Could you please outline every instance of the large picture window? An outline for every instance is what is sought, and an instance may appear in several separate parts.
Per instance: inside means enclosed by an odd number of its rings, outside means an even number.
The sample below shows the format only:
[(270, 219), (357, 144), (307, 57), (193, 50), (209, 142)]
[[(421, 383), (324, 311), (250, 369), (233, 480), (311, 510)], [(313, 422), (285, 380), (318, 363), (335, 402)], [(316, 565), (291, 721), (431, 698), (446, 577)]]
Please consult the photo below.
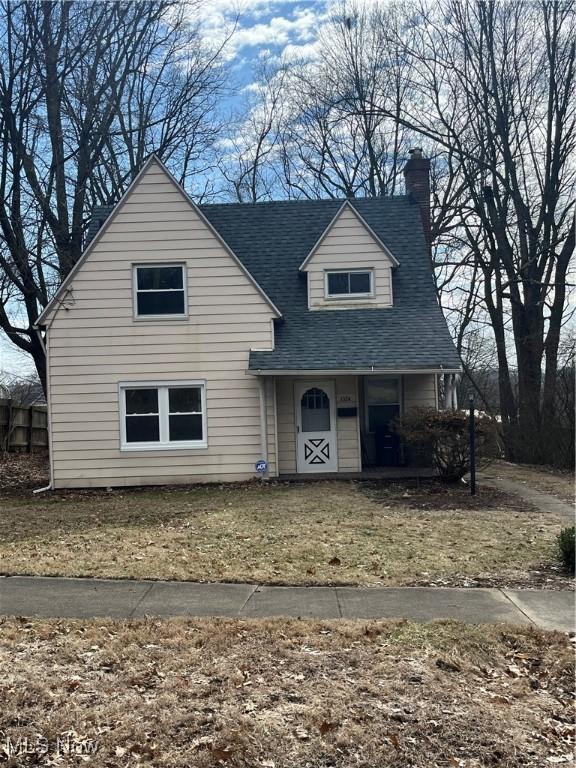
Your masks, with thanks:
[(171, 448), (201, 448), (207, 446), (206, 429), (205, 382), (187, 382), (175, 384), (152, 384), (146, 383), (120, 384), (122, 450), (133, 450)]
[(372, 270), (355, 270), (353, 271), (332, 271), (326, 272), (325, 293), (327, 298), (364, 297), (373, 295), (372, 274)]
[(155, 318), (159, 317), (180, 318), (186, 317), (187, 311), (186, 303), (185, 270), (184, 264), (153, 265), (134, 265), (133, 272), (135, 314), (136, 318)]

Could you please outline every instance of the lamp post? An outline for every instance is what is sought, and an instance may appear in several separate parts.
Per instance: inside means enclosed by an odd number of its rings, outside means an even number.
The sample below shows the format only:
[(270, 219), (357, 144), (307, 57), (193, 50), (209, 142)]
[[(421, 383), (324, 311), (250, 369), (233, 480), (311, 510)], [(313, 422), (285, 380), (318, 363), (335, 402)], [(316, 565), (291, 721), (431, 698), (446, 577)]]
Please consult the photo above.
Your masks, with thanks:
[(469, 398), (469, 446), (470, 468), (470, 492), (472, 496), (476, 494), (476, 467), (475, 444), (475, 420), (474, 395), (470, 393)]

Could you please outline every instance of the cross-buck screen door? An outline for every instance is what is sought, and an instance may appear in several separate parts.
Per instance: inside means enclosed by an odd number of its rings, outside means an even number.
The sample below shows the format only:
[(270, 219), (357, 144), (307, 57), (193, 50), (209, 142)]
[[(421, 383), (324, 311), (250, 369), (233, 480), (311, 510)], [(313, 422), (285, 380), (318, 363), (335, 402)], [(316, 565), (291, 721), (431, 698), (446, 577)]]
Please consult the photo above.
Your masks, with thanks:
[(336, 472), (338, 468), (336, 448), (336, 428), (335, 388), (333, 382), (324, 381), (322, 382), (295, 382), (295, 409), (297, 456), (297, 472), (302, 473)]

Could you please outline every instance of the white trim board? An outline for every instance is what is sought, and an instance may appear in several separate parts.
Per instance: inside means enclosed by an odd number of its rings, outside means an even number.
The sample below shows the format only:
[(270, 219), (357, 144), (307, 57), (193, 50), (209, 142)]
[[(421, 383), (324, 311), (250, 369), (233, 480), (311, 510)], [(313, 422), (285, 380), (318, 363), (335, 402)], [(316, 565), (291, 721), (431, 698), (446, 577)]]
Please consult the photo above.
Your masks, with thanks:
[(259, 376), (319, 376), (342, 375), (389, 375), (432, 374), (461, 373), (463, 368), (440, 368), (406, 369), (362, 368), (354, 368), (350, 369), (247, 369), (246, 373), (250, 375)]

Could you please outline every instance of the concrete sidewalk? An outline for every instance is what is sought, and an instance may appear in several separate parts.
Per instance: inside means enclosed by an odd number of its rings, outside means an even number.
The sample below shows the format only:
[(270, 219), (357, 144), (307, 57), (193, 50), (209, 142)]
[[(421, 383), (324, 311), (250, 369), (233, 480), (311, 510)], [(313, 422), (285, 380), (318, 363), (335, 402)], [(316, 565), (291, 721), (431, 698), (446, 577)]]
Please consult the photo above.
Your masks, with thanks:
[(574, 505), (566, 502), (552, 495), (538, 490), (518, 481), (499, 477), (488, 469), (479, 474), (478, 483), (495, 488), (520, 497), (537, 508), (544, 513), (554, 514), (563, 519), (567, 525), (575, 525), (575, 510)]
[(149, 616), (160, 617), (183, 616), (262, 617), (282, 616), (308, 618), (343, 618), (347, 619), (402, 618), (420, 621), (448, 618), (474, 623), (495, 623), (532, 624), (547, 629), (574, 631), (574, 592), (554, 591), (409, 587), (391, 588), (329, 587), (287, 587), (246, 584), (113, 580), (16, 576), (0, 578), (0, 614), (45, 617), (75, 617), (82, 618), (109, 617), (119, 619)]

